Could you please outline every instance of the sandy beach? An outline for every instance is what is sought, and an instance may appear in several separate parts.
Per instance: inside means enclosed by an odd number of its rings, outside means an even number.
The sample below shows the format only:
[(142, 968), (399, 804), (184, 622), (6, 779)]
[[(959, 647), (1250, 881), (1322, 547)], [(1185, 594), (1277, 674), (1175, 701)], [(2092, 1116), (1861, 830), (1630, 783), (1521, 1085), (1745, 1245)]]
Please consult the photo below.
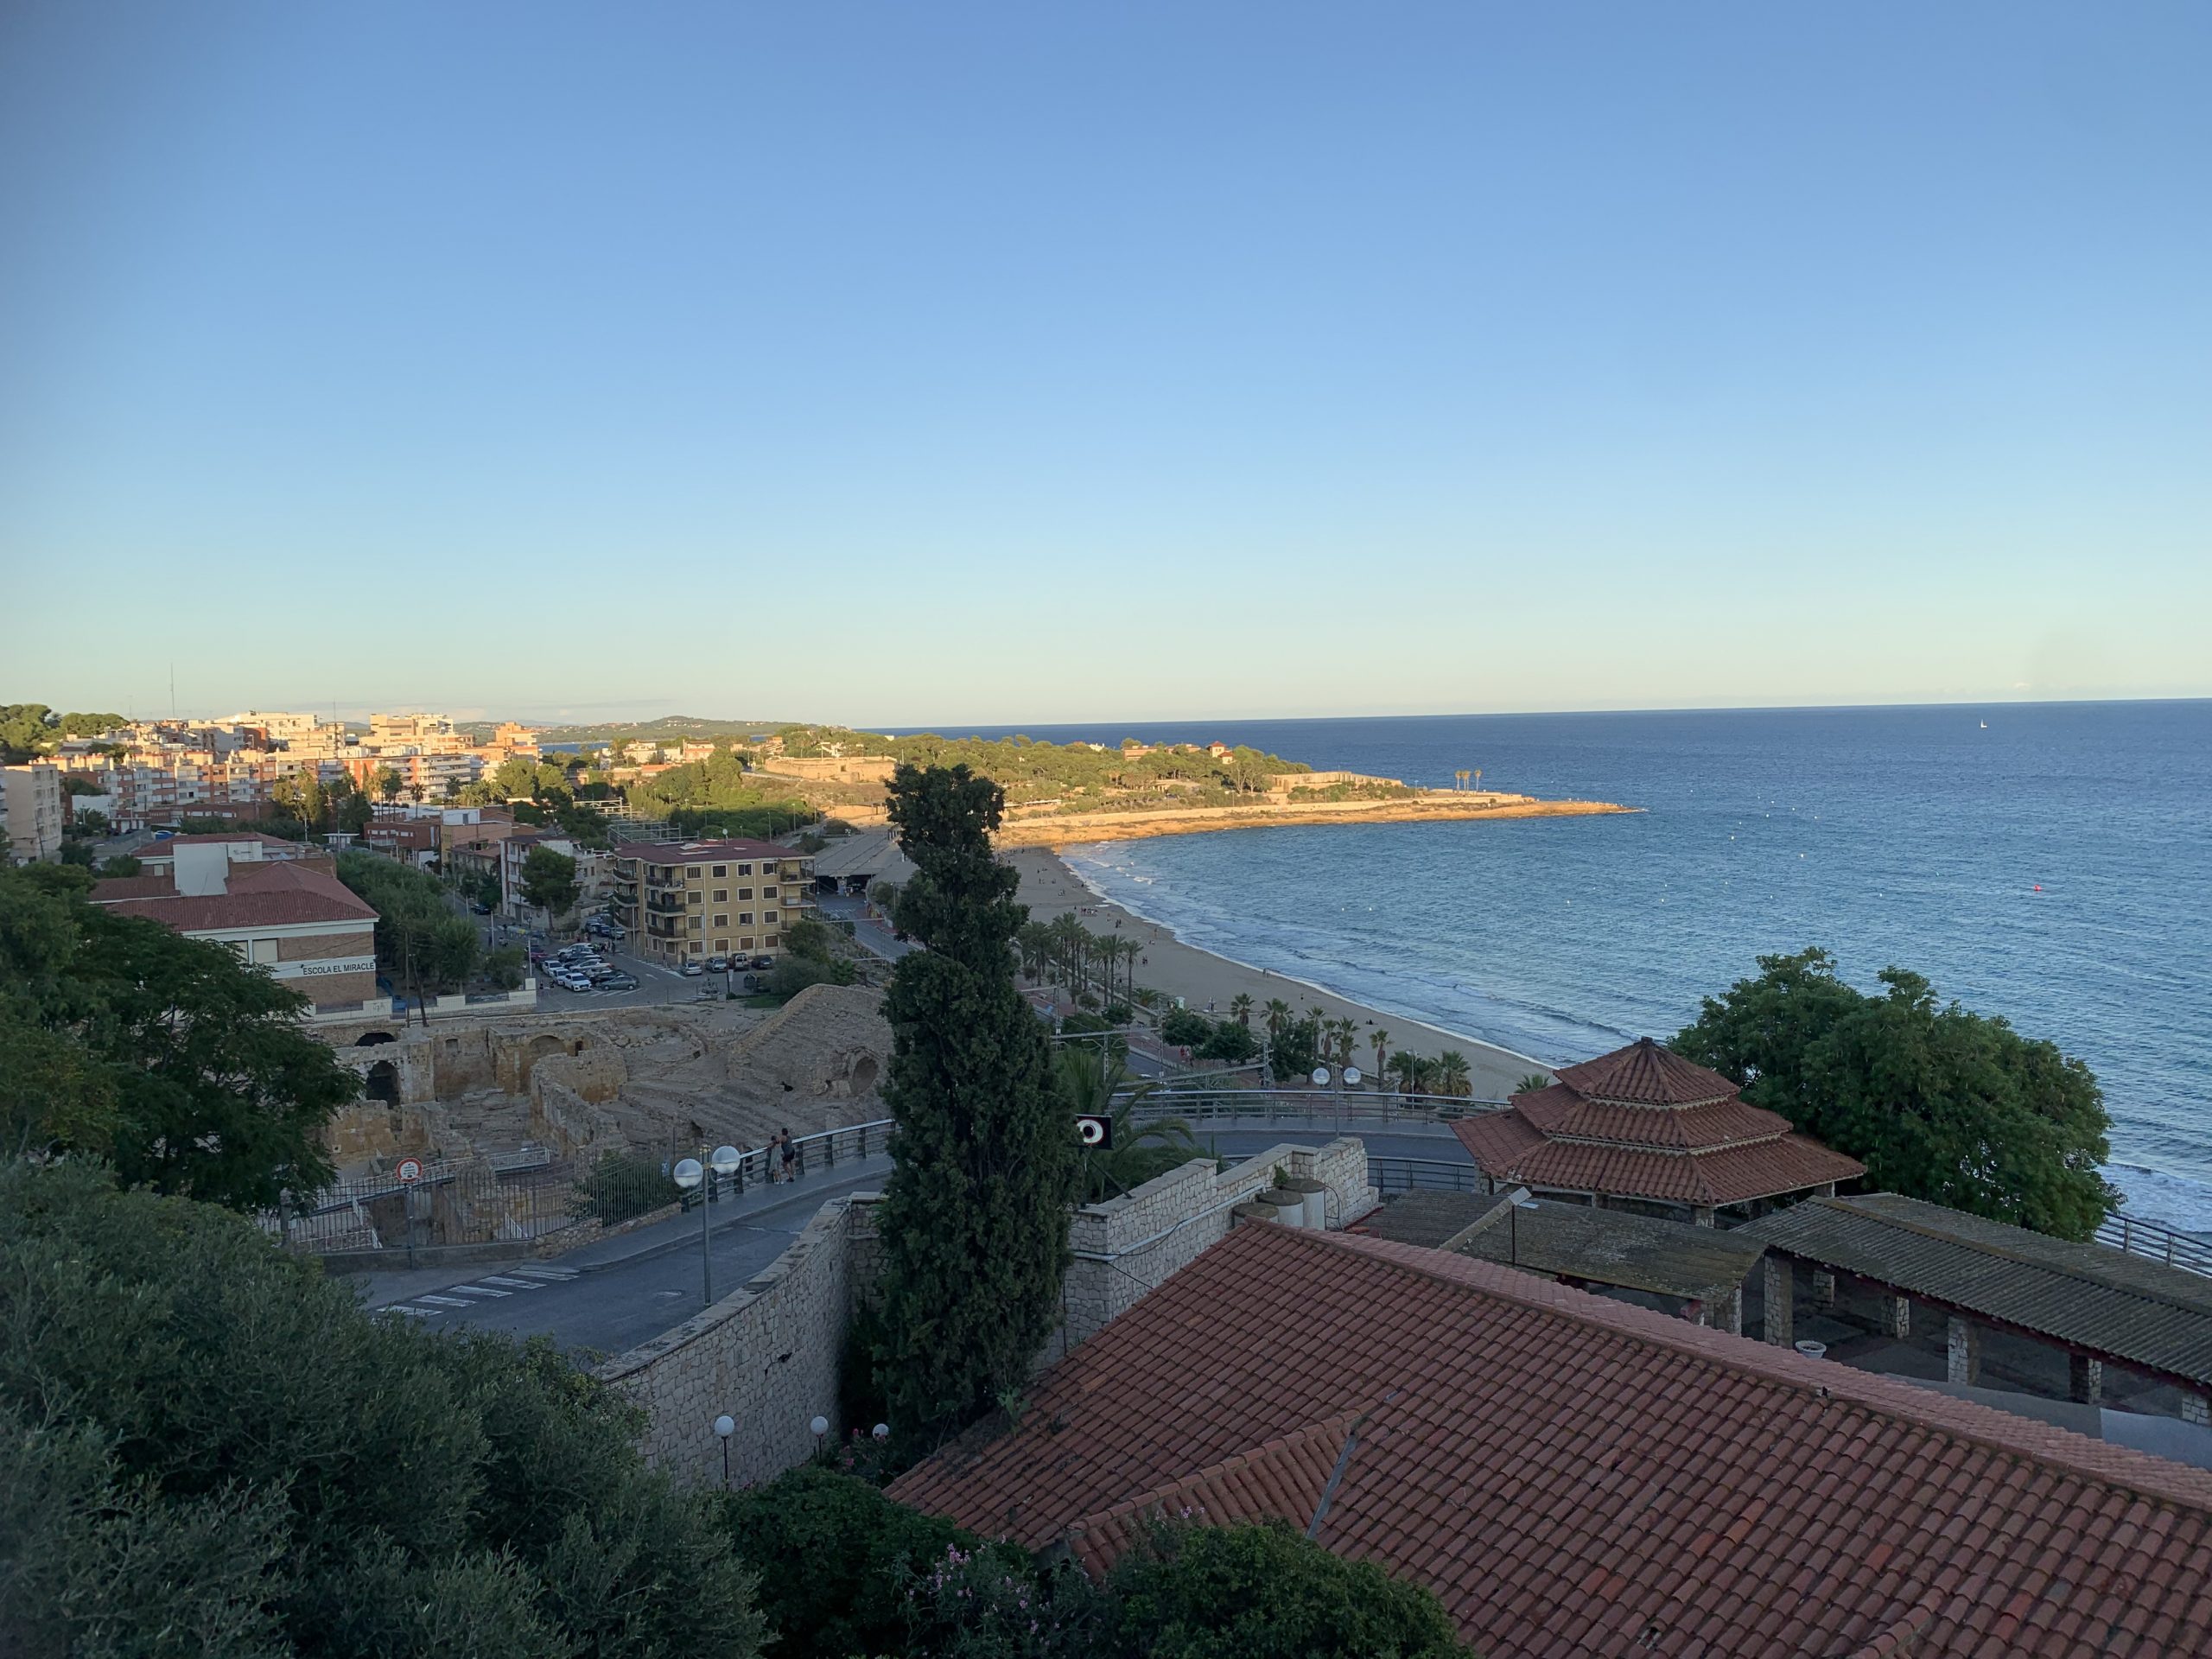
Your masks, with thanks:
[(1432, 1056), (1451, 1048), (1466, 1057), (1474, 1097), (1502, 1100), (1524, 1076), (1546, 1069), (1540, 1063), (1505, 1049), (1355, 1002), (1292, 979), (1225, 958), (1184, 944), (1170, 930), (1096, 896), (1052, 852), (1033, 847), (1014, 850), (1006, 856), (1020, 874), (1020, 897), (1035, 920), (1046, 921), (1073, 909), (1093, 931), (1118, 931), (1143, 943), (1143, 959), (1135, 969), (1138, 982), (1183, 998), (1191, 1008), (1226, 1018), (1230, 1001), (1240, 993), (1252, 996), (1255, 1009), (1278, 997), (1300, 1013), (1313, 1008), (1329, 1017), (1351, 1017), (1362, 1031), (1353, 1063), (1364, 1073), (1373, 1067), (1372, 1034), (1377, 1028), (1389, 1032), (1389, 1052), (1405, 1050)]

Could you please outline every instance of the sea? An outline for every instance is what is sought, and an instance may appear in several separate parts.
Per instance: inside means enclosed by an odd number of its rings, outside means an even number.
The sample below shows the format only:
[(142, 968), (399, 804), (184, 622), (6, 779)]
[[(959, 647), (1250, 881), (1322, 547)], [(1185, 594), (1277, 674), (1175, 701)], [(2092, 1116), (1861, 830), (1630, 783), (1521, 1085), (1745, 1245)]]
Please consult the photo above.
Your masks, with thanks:
[(1177, 722), (1019, 728), (1035, 739), (1243, 743), (1296, 760), (1441, 787), (1478, 768), (1482, 787), (1629, 804), (1633, 815), (1465, 823), (1284, 827), (1096, 844), (1067, 854), (1084, 881), (1199, 947), (1555, 1065), (1588, 1057), (1643, 1034), (1666, 1038), (1696, 1017), (1701, 999), (1757, 972), (1757, 957), (1824, 946), (1846, 979), (1868, 991), (1891, 964), (1919, 972), (1941, 996), (2052, 1041), (2095, 1071), (2113, 1119), (2109, 1175), (2133, 1214), (2212, 1233), (2212, 701)]

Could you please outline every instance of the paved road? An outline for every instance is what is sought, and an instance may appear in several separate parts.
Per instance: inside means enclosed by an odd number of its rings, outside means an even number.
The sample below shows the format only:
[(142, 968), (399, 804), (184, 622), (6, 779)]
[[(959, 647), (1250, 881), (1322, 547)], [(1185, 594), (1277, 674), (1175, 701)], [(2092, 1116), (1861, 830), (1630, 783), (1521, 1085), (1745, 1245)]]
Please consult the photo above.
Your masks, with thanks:
[(898, 938), (890, 928), (866, 915), (867, 901), (858, 897), (817, 895), (814, 901), (823, 917), (853, 921), (855, 942), (880, 958), (893, 962), (918, 947), (913, 941)]
[[(437, 1329), (461, 1327), (505, 1331), (518, 1336), (544, 1334), (571, 1352), (615, 1354), (650, 1340), (700, 1311), (703, 1285), (696, 1214), (538, 1262), (500, 1266), (471, 1274), (434, 1269), (353, 1275), (370, 1306)], [(891, 1166), (887, 1156), (810, 1175), (793, 1186), (757, 1187), (715, 1206), (713, 1239), (715, 1294), (725, 1296), (775, 1260), (825, 1201), (857, 1191), (879, 1190)], [(1198, 1134), (1199, 1142), (1222, 1155), (1243, 1157), (1281, 1144), (1319, 1146), (1334, 1137), (1329, 1127), (1286, 1123), (1227, 1127)], [(1376, 1131), (1355, 1128), (1374, 1155), (1466, 1163), (1465, 1154), (1440, 1126), (1408, 1126)]]

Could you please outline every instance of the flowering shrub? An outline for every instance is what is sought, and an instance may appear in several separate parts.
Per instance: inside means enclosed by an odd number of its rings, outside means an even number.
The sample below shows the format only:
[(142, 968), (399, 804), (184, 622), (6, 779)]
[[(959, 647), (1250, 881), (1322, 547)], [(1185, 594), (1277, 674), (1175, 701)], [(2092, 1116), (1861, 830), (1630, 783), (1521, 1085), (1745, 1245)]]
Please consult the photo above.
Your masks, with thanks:
[(906, 1591), (911, 1653), (933, 1659), (1052, 1659), (1095, 1652), (1110, 1622), (1103, 1597), (1081, 1574), (1068, 1567), (1041, 1569), (1027, 1553), (1003, 1544), (966, 1548), (954, 1545), (912, 1580)]

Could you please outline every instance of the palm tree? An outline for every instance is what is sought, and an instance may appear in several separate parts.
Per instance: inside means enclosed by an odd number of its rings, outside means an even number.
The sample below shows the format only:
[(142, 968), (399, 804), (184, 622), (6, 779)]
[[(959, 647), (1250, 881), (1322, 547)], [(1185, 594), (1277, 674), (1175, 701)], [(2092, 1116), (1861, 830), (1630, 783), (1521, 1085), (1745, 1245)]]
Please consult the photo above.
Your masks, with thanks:
[(1240, 993), (1230, 1000), (1230, 1014), (1241, 1025), (1249, 1027), (1255, 1000), (1248, 994)]
[(1515, 1093), (1528, 1093), (1539, 1091), (1549, 1086), (1552, 1080), (1548, 1076), (1540, 1073), (1533, 1073), (1523, 1076), (1516, 1085)]
[(1264, 1006), (1265, 1025), (1271, 1042), (1279, 1040), (1292, 1015), (1292, 1010), (1286, 1001), (1277, 998), (1269, 1000)]
[(1378, 1085), (1383, 1077), (1385, 1068), (1385, 1055), (1391, 1034), (1386, 1029), (1378, 1027), (1371, 1033), (1375, 1057), (1374, 1071)]
[(1389, 1069), (1397, 1081), (1401, 1093), (1415, 1094), (1422, 1065), (1421, 1058), (1409, 1051), (1401, 1050), (1392, 1054), (1389, 1062)]
[(1436, 1071), (1440, 1085), (1440, 1092), (1449, 1096), (1459, 1096), (1471, 1094), (1470, 1066), (1465, 1056), (1456, 1051), (1446, 1050), (1436, 1058)]
[(1105, 1116), (1110, 1123), (1109, 1146), (1083, 1153), (1079, 1166), (1079, 1197), (1088, 1204), (1126, 1192), (1201, 1154), (1186, 1121), (1170, 1117), (1138, 1123), (1135, 1109), (1154, 1090), (1150, 1083), (1135, 1083), (1117, 1058), (1103, 1065), (1084, 1045), (1066, 1045), (1055, 1054), (1056, 1083), (1071, 1115)]

